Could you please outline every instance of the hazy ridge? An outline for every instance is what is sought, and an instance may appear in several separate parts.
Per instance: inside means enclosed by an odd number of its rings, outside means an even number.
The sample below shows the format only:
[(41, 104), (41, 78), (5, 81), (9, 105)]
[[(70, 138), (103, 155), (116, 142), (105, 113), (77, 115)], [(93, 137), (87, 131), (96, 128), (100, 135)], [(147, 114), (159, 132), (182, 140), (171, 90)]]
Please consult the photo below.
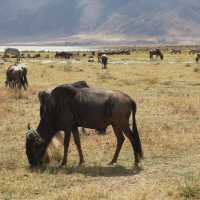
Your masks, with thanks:
[[(7, 41), (11, 42), (21, 40), (25, 41), (36, 40), (49, 40), (61, 38), (65, 38), (76, 35), (80, 35), (92, 36), (93, 40), (89, 37), (86, 39), (95, 41), (95, 35), (114, 35), (120, 39), (116, 41), (121, 41), (121, 37), (123, 37), (122, 42), (127, 40), (134, 41), (145, 40), (165, 42), (166, 41), (172, 42), (177, 41), (195, 41), (199, 39), (200, 23), (200, 4), (198, 0), (192, 0), (188, 1), (182, 0), (168, 0), (164, 2), (160, 0), (101, 0), (43, 0), (39, 0), (36, 2), (32, 0), (21, 0), (17, 1), (13, 0), (2, 0), (0, 10), (0, 41)], [(79, 40), (75, 37), (74, 42)], [(106, 41), (106, 37), (101, 40)], [(78, 37), (80, 40), (84, 38)]]

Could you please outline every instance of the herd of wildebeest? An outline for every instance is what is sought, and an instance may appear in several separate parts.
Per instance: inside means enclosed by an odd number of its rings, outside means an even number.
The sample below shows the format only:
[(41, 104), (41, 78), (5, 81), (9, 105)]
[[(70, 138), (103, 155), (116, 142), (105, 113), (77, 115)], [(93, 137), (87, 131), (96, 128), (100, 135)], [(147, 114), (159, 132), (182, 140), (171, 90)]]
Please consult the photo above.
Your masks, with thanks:
[[(70, 84), (60, 85), (49, 91), (40, 91), (38, 95), (40, 106), (40, 121), (36, 130), (31, 128), (28, 124), (28, 130), (26, 134), (26, 152), (29, 163), (32, 167), (40, 166), (44, 162), (44, 158), (46, 155), (46, 150), (52, 139), (59, 131), (64, 131), (64, 154), (62, 162), (62, 166), (66, 164), (69, 144), (71, 135), (72, 133), (79, 155), (79, 164), (81, 165), (84, 161), (80, 140), (79, 127), (93, 129), (105, 133), (108, 126), (112, 125), (117, 141), (116, 149), (110, 164), (116, 163), (122, 146), (126, 136), (129, 140), (132, 146), (135, 160), (135, 164), (136, 168), (143, 157), (143, 152), (135, 118), (137, 107), (133, 99), (128, 95), (119, 91), (101, 89), (90, 87), (86, 81), (81, 81)], [(8, 67), (6, 74), (6, 79), (5, 83), (6, 87), (15, 88), (27, 90), (28, 86), (27, 73), (27, 68), (20, 62), (21, 58), (39, 58), (42, 56), (38, 53), (31, 57), (30, 54), (21, 53), (18, 49), (7, 48), (2, 58), (4, 59), (16, 57), (16, 63)], [(98, 62), (102, 63), (103, 69), (107, 69), (108, 56), (117, 55), (131, 55), (131, 49), (120, 49), (118, 50), (110, 50), (98, 52), (92, 51), (89, 56), (89, 63), (96, 55)], [(55, 52), (55, 59), (69, 59), (75, 57), (73, 55), (80, 56), (80, 52)], [(164, 53), (158, 48), (149, 50), (150, 61), (155, 57), (159, 57), (162, 61), (164, 58)], [(200, 58), (200, 50), (190, 50), (188, 54), (196, 54), (196, 62), (198, 62)], [(179, 49), (171, 49), (171, 54), (180, 54), (183, 52)], [(129, 126), (129, 119), (132, 112), (132, 130)], [(86, 54), (82, 52), (82, 56), (86, 56)], [(49, 58), (47, 54), (46, 58)]]

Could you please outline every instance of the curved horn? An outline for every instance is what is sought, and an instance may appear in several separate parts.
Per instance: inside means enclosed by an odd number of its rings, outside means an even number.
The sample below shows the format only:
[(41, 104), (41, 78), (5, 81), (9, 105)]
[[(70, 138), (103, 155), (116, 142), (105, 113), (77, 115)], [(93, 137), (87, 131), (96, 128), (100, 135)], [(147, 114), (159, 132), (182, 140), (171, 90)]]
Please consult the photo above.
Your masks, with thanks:
[(30, 123), (28, 123), (27, 128), (29, 131), (31, 128)]

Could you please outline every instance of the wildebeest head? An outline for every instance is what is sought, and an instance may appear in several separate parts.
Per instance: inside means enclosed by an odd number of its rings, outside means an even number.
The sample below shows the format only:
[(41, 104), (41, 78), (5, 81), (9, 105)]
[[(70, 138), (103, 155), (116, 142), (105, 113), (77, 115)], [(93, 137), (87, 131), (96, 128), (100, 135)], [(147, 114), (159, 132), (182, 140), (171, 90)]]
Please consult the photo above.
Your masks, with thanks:
[(40, 92), (38, 96), (40, 103), (40, 122), (38, 126), (37, 130), (31, 129), (28, 125), (28, 130), (26, 136), (26, 152), (30, 165), (34, 167), (40, 165), (41, 163), (47, 147), (55, 131), (54, 125), (55, 117), (53, 110), (54, 106), (54, 102), (52, 96), (51, 98), (51, 93), (50, 93), (43, 91), (41, 92)]
[[(26, 138), (26, 152), (29, 162), (31, 166), (37, 166), (41, 164), (44, 155), (47, 147), (54, 135), (60, 130), (64, 130), (66, 126), (69, 126), (64, 123), (68, 123), (68, 118), (72, 120), (72, 115), (68, 106), (68, 103), (72, 101), (72, 97), (76, 94), (76, 89), (72, 86), (66, 85), (55, 88), (51, 93), (44, 91), (40, 92), (38, 96), (40, 103), (40, 122), (36, 130), (31, 129), (28, 126), (28, 130)], [(71, 122), (69, 119), (69, 123)]]
[(28, 130), (26, 134), (26, 154), (30, 165), (34, 167), (40, 164), (42, 159), (42, 154), (44, 150), (44, 141), (41, 137), (37, 132), (36, 130), (30, 128), (30, 125), (28, 125)]

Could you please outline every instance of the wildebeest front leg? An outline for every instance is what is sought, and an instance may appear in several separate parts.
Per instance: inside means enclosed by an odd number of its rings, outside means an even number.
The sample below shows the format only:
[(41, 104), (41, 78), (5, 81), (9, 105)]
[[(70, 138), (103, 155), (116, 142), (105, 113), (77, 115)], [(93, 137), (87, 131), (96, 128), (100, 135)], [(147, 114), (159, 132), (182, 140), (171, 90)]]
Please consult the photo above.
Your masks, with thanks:
[(61, 165), (66, 165), (68, 152), (69, 144), (71, 136), (71, 132), (72, 131), (69, 130), (65, 131), (64, 140), (64, 154), (63, 159)]
[(80, 158), (79, 165), (81, 165), (84, 161), (84, 160), (81, 146), (79, 133), (78, 128), (74, 128), (72, 131), (74, 139), (75, 144), (76, 144), (79, 155), (79, 160)]
[(117, 140), (117, 144), (116, 149), (114, 156), (112, 160), (109, 164), (111, 165), (117, 162), (118, 156), (120, 152), (122, 146), (125, 139), (121, 128), (120, 128), (113, 126), (113, 129)]

